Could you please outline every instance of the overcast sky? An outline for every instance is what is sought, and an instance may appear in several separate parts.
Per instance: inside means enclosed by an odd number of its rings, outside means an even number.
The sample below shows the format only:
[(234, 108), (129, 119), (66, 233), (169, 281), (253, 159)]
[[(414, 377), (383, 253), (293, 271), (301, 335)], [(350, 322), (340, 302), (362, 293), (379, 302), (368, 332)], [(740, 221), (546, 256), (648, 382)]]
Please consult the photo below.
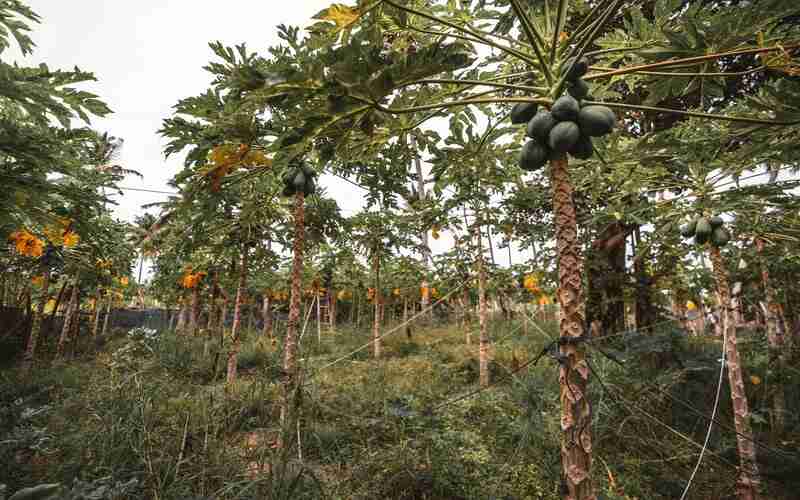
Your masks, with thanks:
[[(99, 95), (114, 112), (109, 118), (92, 120), (94, 128), (125, 139), (119, 163), (143, 174), (144, 178), (129, 177), (122, 185), (131, 188), (169, 190), (166, 183), (179, 169), (183, 157), (176, 156), (165, 159), (163, 154), (164, 140), (156, 133), (164, 119), (171, 115), (172, 107), (179, 99), (198, 94), (208, 88), (212, 78), (202, 68), (214, 57), (208, 46), (208, 42), (218, 40), (229, 46), (245, 42), (251, 50), (260, 51), (279, 43), (275, 28), (279, 24), (307, 26), (312, 16), (331, 4), (333, 0), (278, 0), (213, 2), (206, 0), (140, 0), (132, 3), (115, 0), (25, 0), (42, 18), (42, 23), (33, 27), (32, 37), (37, 45), (33, 55), (21, 62), (30, 65), (45, 62), (53, 68), (69, 69), (75, 66), (94, 72), (99, 81), (84, 88)], [(362, 207), (362, 192), (343, 181), (327, 176), (321, 182), (339, 204), (346, 216)], [(118, 201), (117, 216), (129, 221), (142, 212), (141, 205), (165, 200), (166, 195), (127, 190)], [(439, 240), (430, 241), (435, 254), (453, 247), (451, 236), (445, 231)], [(507, 251), (495, 251), (498, 264), (507, 265)]]

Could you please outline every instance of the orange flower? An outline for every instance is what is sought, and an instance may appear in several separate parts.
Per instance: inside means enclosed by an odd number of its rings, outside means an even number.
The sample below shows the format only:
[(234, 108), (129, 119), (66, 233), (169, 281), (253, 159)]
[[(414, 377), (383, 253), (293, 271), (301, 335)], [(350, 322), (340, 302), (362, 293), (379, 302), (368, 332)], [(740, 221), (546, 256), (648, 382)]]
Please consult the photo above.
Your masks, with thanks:
[(124, 287), (128, 286), (129, 282), (129, 278), (127, 277), (120, 277), (118, 280), (121, 286), (122, 285)]
[(25, 229), (21, 229), (11, 234), (9, 239), (14, 242), (16, 250), (19, 254), (32, 257), (39, 257), (43, 254), (44, 242)]

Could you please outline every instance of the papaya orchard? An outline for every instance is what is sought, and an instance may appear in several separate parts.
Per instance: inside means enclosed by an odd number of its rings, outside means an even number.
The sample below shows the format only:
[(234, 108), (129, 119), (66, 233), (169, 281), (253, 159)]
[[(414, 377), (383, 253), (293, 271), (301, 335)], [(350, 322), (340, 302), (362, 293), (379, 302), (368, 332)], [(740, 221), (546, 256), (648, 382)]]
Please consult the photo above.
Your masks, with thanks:
[[(166, 142), (164, 154), (183, 163), (168, 185), (175, 192), (132, 225), (111, 219), (105, 193), (134, 172), (112, 164), (117, 142), (109, 135), (72, 127), (69, 121), (110, 112), (92, 95), (67, 93), (47, 72), (38, 76), (36, 93), (26, 88), (26, 71), (8, 63), (4, 159), (12, 188), (0, 230), (8, 240), (1, 298), (22, 317), (2, 338), (11, 348), (2, 393), (8, 401), (37, 401), (41, 413), (12, 409), (2, 447), (11, 492), (69, 497), (88, 485), (124, 498), (630, 498), (793, 498), (798, 482), (798, 348), (798, 182), (800, 10), (789, 0), (734, 2), (605, 0), (577, 2), (359, 0), (325, 7), (303, 27), (275, 26), (281, 43), (261, 51), (211, 41), (210, 88), (178, 101), (158, 132)], [(116, 297), (135, 307), (157, 305), (166, 319), (154, 330), (113, 328)], [(0, 8), (0, 21), (25, 52), (31, 46), (16, 20), (39, 18), (16, 1)], [(132, 279), (136, 257), (153, 262), (148, 282)], [(29, 395), (44, 384), (52, 388), (41, 400)], [(92, 77), (76, 70), (73, 81)]]

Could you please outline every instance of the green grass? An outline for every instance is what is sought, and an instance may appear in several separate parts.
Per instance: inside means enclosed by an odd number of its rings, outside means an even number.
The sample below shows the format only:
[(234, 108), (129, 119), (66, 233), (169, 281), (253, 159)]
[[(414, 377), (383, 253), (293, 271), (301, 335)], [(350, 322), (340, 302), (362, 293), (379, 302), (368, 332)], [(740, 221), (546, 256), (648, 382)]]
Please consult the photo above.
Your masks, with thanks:
[[(384, 339), (384, 358), (373, 361), (370, 347), (348, 355), (368, 341), (370, 333), (341, 327), (334, 333), (325, 332), (319, 344), (315, 332), (304, 337), (299, 357), (305, 373), (298, 444), (296, 428), (284, 436), (289, 445), (279, 452), (272, 445), (279, 436), (280, 344), (246, 331), (238, 361), (240, 380), (227, 388), (223, 382), (227, 348), (215, 341), (162, 335), (160, 341), (133, 340), (122, 335), (107, 344), (100, 353), (25, 374), (11, 368), (0, 373), (0, 480), (11, 491), (49, 481), (105, 493), (97, 498), (177, 498), (488, 499), (559, 499), (560, 413), (557, 365), (549, 356), (511, 376), (509, 372), (537, 355), (556, 330), (550, 323), (522, 334), (519, 323), (497, 320), (489, 323), (493, 345), (491, 370), (497, 385), (468, 398), (455, 399), (477, 388), (477, 331), (468, 347), (463, 330), (447, 325), (416, 328), (410, 340), (400, 331)], [(666, 342), (616, 339), (605, 347), (625, 362), (622, 366), (595, 351), (592, 355), (594, 416), (595, 482), (607, 498), (676, 498), (698, 455), (692, 445), (630, 407), (635, 403), (666, 424), (701, 442), (707, 422), (664, 397), (663, 390), (708, 413), (715, 371), (716, 341), (665, 337)], [(691, 498), (724, 498), (732, 492), (734, 472), (721, 461), (736, 462), (734, 435), (723, 429), (713, 435), (712, 451), (699, 473)], [(768, 484), (774, 499), (793, 490), (800, 466), (785, 458), (759, 450), (771, 479)], [(760, 438), (774, 448), (791, 449), (798, 436), (797, 418), (791, 416), (786, 434), (771, 437), (768, 424), (753, 421)], [(768, 379), (766, 363), (757, 340), (741, 343), (748, 373)], [(755, 416), (769, 408), (769, 387), (749, 385)], [(797, 375), (783, 381), (793, 416), (798, 408)], [(674, 358), (667, 367), (653, 368), (652, 351), (663, 351), (666, 345)], [(730, 403), (723, 397), (719, 420), (730, 424)]]

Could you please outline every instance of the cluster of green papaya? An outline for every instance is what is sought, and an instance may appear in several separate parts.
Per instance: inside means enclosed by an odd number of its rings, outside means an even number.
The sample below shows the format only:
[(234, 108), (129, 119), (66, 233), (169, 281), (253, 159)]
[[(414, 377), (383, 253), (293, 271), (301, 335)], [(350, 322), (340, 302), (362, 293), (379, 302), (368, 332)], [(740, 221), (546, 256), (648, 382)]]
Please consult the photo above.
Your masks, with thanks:
[(562, 71), (569, 71), (566, 77), (567, 85), (567, 93), (556, 100), (549, 111), (539, 110), (536, 103), (519, 103), (511, 110), (511, 121), (515, 124), (527, 123), (527, 136), (531, 138), (522, 148), (519, 163), (521, 168), (528, 171), (535, 171), (545, 165), (549, 159), (561, 157), (565, 152), (576, 158), (587, 159), (591, 157), (594, 151), (591, 137), (599, 137), (609, 134), (616, 125), (616, 116), (610, 108), (600, 105), (581, 105), (588, 98), (589, 86), (581, 77), (588, 71), (588, 61), (583, 58), (573, 64), (573, 60), (567, 61), (562, 67)]
[(693, 237), (695, 243), (701, 245), (709, 242), (716, 247), (720, 248), (725, 246), (729, 241), (731, 237), (729, 232), (724, 226), (724, 222), (722, 218), (718, 216), (710, 217), (700, 216), (696, 217), (686, 224), (680, 227), (680, 232), (683, 237), (688, 239)]
[(307, 196), (314, 194), (316, 190), (315, 178), (316, 172), (305, 164), (292, 166), (283, 174), (282, 180), (284, 187), (282, 195), (288, 197), (293, 196), (300, 192)]

